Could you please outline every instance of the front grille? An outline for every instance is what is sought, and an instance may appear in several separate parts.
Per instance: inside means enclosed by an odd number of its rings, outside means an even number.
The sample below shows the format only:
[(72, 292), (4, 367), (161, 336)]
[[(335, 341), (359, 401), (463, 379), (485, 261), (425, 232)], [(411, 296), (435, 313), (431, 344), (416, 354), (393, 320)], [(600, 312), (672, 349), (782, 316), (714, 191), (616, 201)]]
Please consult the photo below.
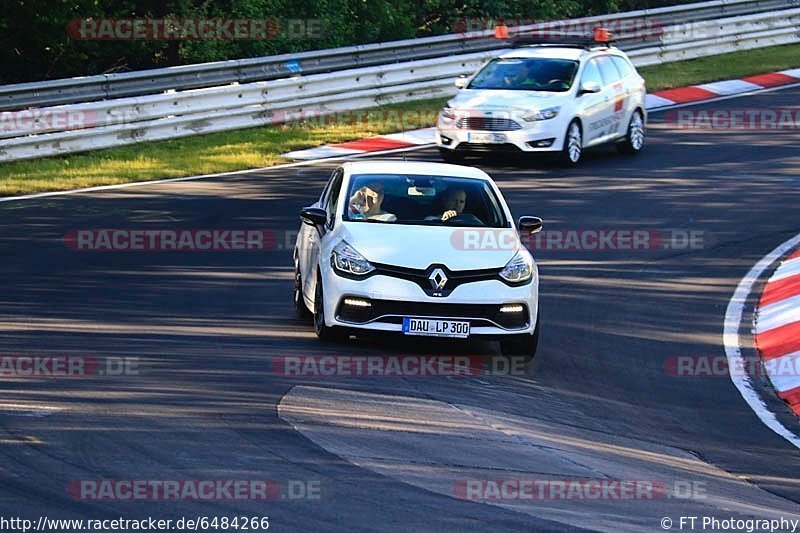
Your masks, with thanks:
[(522, 129), (521, 125), (513, 120), (505, 118), (483, 117), (467, 117), (459, 119), (456, 123), (456, 127), (460, 129), (487, 131), (512, 131)]
[(511, 143), (494, 144), (490, 143), (485, 144), (462, 142), (456, 147), (456, 151), (465, 152), (472, 152), (495, 153), (499, 152), (519, 154), (523, 153), (517, 146)]
[(336, 315), (339, 320), (356, 324), (363, 324), (374, 321), (397, 324), (402, 323), (402, 317), (436, 317), (457, 319), (462, 318), (472, 318), (471, 325), (475, 327), (496, 324), (506, 329), (523, 329), (527, 327), (529, 314), (528, 308), (525, 304), (521, 313), (500, 313), (501, 305), (436, 303), (383, 300), (369, 300), (370, 307), (353, 307), (344, 305), (344, 297), (338, 305)]
[[(502, 268), (472, 270), (452, 271), (443, 265), (434, 264), (423, 270), (376, 263), (372, 263), (377, 270), (373, 273), (415, 282), (428, 296), (447, 296), (457, 287), (463, 284), (496, 279), (500, 280), (499, 274)], [(429, 278), (437, 268), (441, 269), (447, 277), (447, 283), (440, 289), (434, 289)]]

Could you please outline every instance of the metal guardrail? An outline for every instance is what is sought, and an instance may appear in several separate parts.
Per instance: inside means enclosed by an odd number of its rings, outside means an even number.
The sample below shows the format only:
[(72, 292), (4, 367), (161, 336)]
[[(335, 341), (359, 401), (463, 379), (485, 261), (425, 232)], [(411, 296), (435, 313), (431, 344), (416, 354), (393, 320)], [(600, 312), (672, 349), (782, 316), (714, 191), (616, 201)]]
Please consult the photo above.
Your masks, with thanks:
[[(458, 74), (474, 72), (487, 60), (497, 55), (498, 49), (372, 66), (274, 80), (98, 101), (72, 105), (41, 108), (34, 111), (46, 117), (71, 115), (80, 119), (82, 129), (71, 129), (46, 118), (39, 124), (32, 118), (27, 129), (13, 131), (0, 129), (0, 162), (49, 156), (143, 142), (286, 122), (305, 116), (319, 117), (327, 114), (362, 109), (388, 103), (448, 96), (456, 92), (453, 81)], [(751, 15), (740, 15), (721, 19), (679, 23), (666, 28), (657, 41), (627, 51), (637, 67), (758, 47), (800, 42), (800, 8)]]
[[(443, 57), (503, 49), (503, 44), (492, 38), (492, 29), (483, 31), (366, 45), (301, 53), (191, 65), (149, 70), (0, 86), (0, 110), (23, 109), (29, 107), (40, 107), (160, 93), (169, 90), (184, 90), (217, 86), (235, 83), (239, 84), (280, 79), (298, 75), (318, 74), (362, 67)], [(763, 13), (797, 7), (797, 0), (715, 0), (711, 1), (571, 20), (577, 24), (621, 23), (629, 20), (646, 21), (663, 27), (744, 15)], [(648, 48), (657, 38), (634, 43), (621, 43), (626, 50)], [(543, 25), (522, 26), (520, 30), (531, 31)]]

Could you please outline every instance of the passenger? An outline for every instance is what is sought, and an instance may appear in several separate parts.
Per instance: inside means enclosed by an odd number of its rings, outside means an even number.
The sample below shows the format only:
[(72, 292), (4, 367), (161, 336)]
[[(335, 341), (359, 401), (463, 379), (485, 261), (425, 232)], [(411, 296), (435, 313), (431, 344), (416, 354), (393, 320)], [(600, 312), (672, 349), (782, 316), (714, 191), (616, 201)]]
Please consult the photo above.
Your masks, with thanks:
[(350, 218), (355, 220), (364, 219), (390, 222), (394, 222), (398, 219), (394, 214), (383, 211), (381, 206), (384, 198), (384, 186), (379, 182), (375, 181), (367, 184), (358, 189), (350, 199)]

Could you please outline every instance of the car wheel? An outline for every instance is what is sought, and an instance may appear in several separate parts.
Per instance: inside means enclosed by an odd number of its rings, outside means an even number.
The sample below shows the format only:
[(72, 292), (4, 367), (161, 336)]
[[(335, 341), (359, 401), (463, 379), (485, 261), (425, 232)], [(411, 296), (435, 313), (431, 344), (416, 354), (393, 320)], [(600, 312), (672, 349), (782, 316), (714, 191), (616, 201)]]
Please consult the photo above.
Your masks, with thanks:
[(583, 148), (581, 127), (577, 120), (573, 120), (568, 126), (565, 137), (561, 156), (563, 161), (567, 164), (571, 166), (577, 165), (581, 160)]
[(616, 145), (619, 152), (629, 154), (634, 154), (638, 153), (643, 149), (645, 142), (645, 126), (643, 117), (641, 112), (636, 110), (633, 114), (629, 123), (627, 133), (625, 139)]
[(302, 278), (296, 261), (295, 263), (294, 278), (294, 296), (293, 294), (294, 311), (295, 317), (299, 319), (307, 319), (311, 314), (306, 305), (303, 297), (302, 286)]
[(454, 164), (458, 164), (463, 163), (465, 159), (464, 155), (453, 150), (439, 148), (439, 152), (441, 157), (445, 162)]
[(527, 362), (535, 357), (538, 347), (540, 337), (541, 315), (540, 310), (537, 319), (537, 323), (533, 334), (524, 334), (511, 336), (507, 339), (501, 341), (501, 352), (503, 356), (524, 356)]
[(319, 339), (327, 341), (337, 341), (346, 339), (348, 337), (346, 329), (342, 328), (327, 326), (325, 322), (324, 305), (324, 295), (321, 275), (318, 273), (317, 281), (316, 285), (314, 303), (314, 313), (313, 313), (315, 333)]

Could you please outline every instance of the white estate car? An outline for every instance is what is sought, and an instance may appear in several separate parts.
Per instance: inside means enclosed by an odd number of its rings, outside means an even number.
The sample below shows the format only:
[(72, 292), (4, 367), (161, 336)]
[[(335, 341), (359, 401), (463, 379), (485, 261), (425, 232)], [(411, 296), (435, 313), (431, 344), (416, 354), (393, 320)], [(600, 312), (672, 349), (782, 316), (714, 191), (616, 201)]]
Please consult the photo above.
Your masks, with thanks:
[(436, 142), (444, 160), (458, 163), (466, 153), (508, 151), (519, 153), (535, 152), (560, 152), (566, 164), (578, 164), (584, 148), (614, 141), (621, 152), (638, 153), (644, 146), (647, 115), (645, 105), (646, 90), (644, 81), (628, 58), (621, 50), (603, 43), (588, 44), (536, 44), (514, 49), (490, 61), (471, 78), (461, 77), (455, 81), (459, 91), (440, 112), (436, 132)]
[(542, 220), (536, 217), (521, 217), (516, 225), (499, 189), (487, 174), (476, 168), (438, 163), (397, 161), (347, 162), (334, 170), (318, 202), (301, 210), (302, 222), (294, 251), (295, 277), (294, 305), (298, 317), (313, 311), (316, 335), (324, 339), (340, 338), (362, 329), (408, 335), (462, 338), (479, 336), (501, 341), (503, 354), (534, 356), (538, 343), (538, 272), (533, 257), (518, 237), (541, 230)]

